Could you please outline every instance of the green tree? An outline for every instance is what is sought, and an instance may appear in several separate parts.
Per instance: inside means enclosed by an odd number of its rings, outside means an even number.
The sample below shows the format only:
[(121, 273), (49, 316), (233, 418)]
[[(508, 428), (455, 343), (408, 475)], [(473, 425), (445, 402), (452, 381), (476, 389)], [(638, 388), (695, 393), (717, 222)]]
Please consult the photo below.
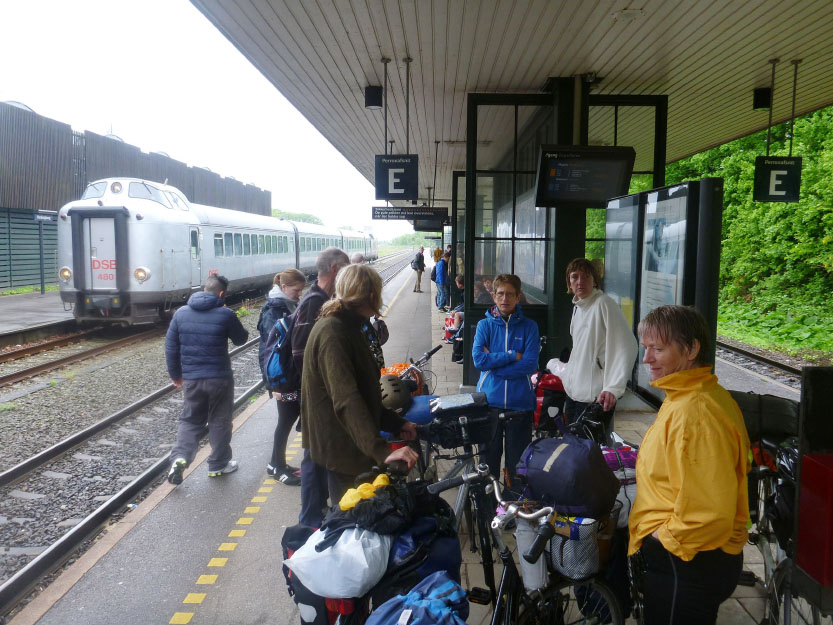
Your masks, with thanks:
[(323, 225), (323, 222), (315, 215), (307, 213), (299, 213), (283, 211), (272, 208), (272, 217), (295, 221)]

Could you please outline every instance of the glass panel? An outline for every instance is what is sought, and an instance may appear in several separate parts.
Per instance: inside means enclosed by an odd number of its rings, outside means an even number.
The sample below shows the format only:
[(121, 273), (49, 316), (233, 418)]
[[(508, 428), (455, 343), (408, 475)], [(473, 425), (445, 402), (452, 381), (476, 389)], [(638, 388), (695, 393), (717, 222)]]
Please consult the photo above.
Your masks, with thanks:
[(244, 255), (251, 255), (250, 236), (249, 234), (243, 234), (243, 245)]
[[(501, 196), (503, 202), (509, 201), (511, 210), (511, 196), (512, 174), (478, 174), (476, 184), (475, 233), (475, 237), (497, 237), (497, 228), (495, 212), (495, 206), (501, 206), (496, 201), (496, 197)], [(507, 199), (506, 194), (507, 187), (509, 190)], [(506, 236), (512, 232), (503, 234)], [(502, 206), (504, 213), (506, 209)]]
[(273, 237), (267, 235), (266, 237), (265, 235), (265, 246), (266, 244), (265, 253), (267, 254), (271, 254), (273, 249), (272, 244)]
[(224, 233), (224, 244), (225, 256), (229, 257), (233, 255), (233, 235), (230, 233)]
[(511, 170), (513, 165), (514, 126), (515, 122), (515, 107), (511, 105), (486, 105), (478, 107), (477, 116), (477, 155), (476, 170)]
[(526, 303), (539, 304), (545, 304), (548, 300), (546, 289), (546, 263), (548, 243), (545, 239), (536, 241), (515, 241), (515, 274), (522, 280), (522, 287), (526, 297)]
[(234, 233), (234, 256), (240, 256), (243, 254), (242, 239), (242, 235), (239, 233)]
[[(595, 259), (604, 260), (605, 246), (604, 239), (605, 237), (606, 209), (586, 209), (586, 238), (588, 239), (585, 244), (585, 257), (588, 259)], [(602, 239), (596, 241), (588, 240), (590, 239)]]
[(264, 237), (264, 235), (258, 235), (258, 254), (266, 254), (265, 240), (271, 238), (268, 236)]
[(214, 235), (214, 251), (215, 257), (223, 257), (223, 235), (218, 233)]
[(639, 200), (639, 196), (631, 196), (612, 201), (607, 205), (605, 229), (603, 291), (618, 303), (630, 327), (634, 328), (635, 276), (636, 250), (634, 238), (636, 230)]
[(191, 258), (196, 259), (199, 254), (198, 233), (195, 229), (190, 232), (190, 238)]
[(593, 106), (589, 108), (588, 127), (589, 145), (618, 146), (633, 146), (636, 152), (634, 171), (653, 171), (653, 162), (655, 111), (654, 107), (646, 106), (611, 106)]
[(475, 241), (475, 256), (474, 260), (475, 268), (475, 280), (491, 279), (496, 275), (502, 273), (512, 273), (512, 244), (511, 240), (490, 240), (486, 241)]
[(554, 144), (553, 123), (553, 111), (551, 106), (538, 107), (518, 106), (518, 138), (517, 171), (537, 172), (541, 144)]

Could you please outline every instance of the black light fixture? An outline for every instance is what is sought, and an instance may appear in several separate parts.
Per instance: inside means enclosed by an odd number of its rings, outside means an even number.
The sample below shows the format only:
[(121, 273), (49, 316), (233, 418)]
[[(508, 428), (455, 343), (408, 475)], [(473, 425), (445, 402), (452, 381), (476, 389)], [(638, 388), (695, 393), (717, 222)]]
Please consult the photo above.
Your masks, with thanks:
[(381, 110), (383, 106), (383, 88), (380, 86), (366, 86), (364, 91), (365, 103), (365, 108), (371, 110)]
[(769, 87), (762, 87), (753, 89), (753, 110), (768, 109), (771, 107), (772, 97), (772, 89)]

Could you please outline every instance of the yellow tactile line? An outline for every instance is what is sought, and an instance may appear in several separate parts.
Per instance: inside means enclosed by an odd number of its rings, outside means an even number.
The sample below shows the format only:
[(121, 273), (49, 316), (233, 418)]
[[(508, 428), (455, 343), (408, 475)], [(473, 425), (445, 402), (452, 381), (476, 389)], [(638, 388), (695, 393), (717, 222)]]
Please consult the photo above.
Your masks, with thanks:
[[(245, 536), (247, 530), (241, 527), (250, 526), (254, 521), (254, 516), (261, 511), (261, 505), (247, 505), (244, 510), (245, 516), (239, 517), (236, 523), (237, 527), (228, 533), (228, 538), (241, 538)], [(252, 497), (250, 504), (265, 504), (268, 499), (268, 494), (272, 492), (277, 480), (270, 478), (266, 478), (258, 489), (258, 495)], [(169, 621), (169, 625), (189, 625), (196, 612), (176, 611)], [(182, 603), (188, 605), (201, 605), (208, 594), (200, 591), (195, 593), (188, 593)], [(195, 584), (199, 586), (210, 586), (216, 584), (219, 574), (209, 573), (200, 575)], [(228, 561), (228, 557), (212, 557), (207, 564), (208, 568), (224, 568)], [(289, 448), (294, 448), (287, 451), (287, 462), (294, 457), (300, 446), (301, 435), (299, 433)], [(221, 542), (217, 551), (226, 553), (235, 551), (238, 542)]]

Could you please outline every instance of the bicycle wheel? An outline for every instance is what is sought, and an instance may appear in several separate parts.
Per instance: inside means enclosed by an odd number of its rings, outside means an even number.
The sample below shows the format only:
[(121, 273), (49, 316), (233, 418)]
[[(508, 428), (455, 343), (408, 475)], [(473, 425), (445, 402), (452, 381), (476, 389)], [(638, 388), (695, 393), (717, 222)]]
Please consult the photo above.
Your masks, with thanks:
[(793, 594), (791, 584), (791, 569), (793, 565), (792, 560), (783, 560), (776, 568), (773, 574), (772, 580), (767, 590), (764, 619), (760, 622), (764, 625), (831, 625), (833, 621), (833, 615), (822, 615), (818, 609), (810, 604), (802, 597)]
[(768, 472), (761, 475), (757, 481), (757, 500), (755, 508), (755, 522), (756, 532), (755, 543), (762, 555), (764, 566), (764, 578), (765, 583), (771, 578), (775, 567), (785, 555), (778, 545), (771, 518), (767, 512), (774, 504), (776, 481), (777, 477), (774, 472)]
[(597, 578), (581, 581), (561, 580), (544, 590), (540, 599), (521, 613), (517, 621), (518, 625), (553, 625), (596, 624), (625, 625), (621, 606), (613, 591), (607, 583)]

